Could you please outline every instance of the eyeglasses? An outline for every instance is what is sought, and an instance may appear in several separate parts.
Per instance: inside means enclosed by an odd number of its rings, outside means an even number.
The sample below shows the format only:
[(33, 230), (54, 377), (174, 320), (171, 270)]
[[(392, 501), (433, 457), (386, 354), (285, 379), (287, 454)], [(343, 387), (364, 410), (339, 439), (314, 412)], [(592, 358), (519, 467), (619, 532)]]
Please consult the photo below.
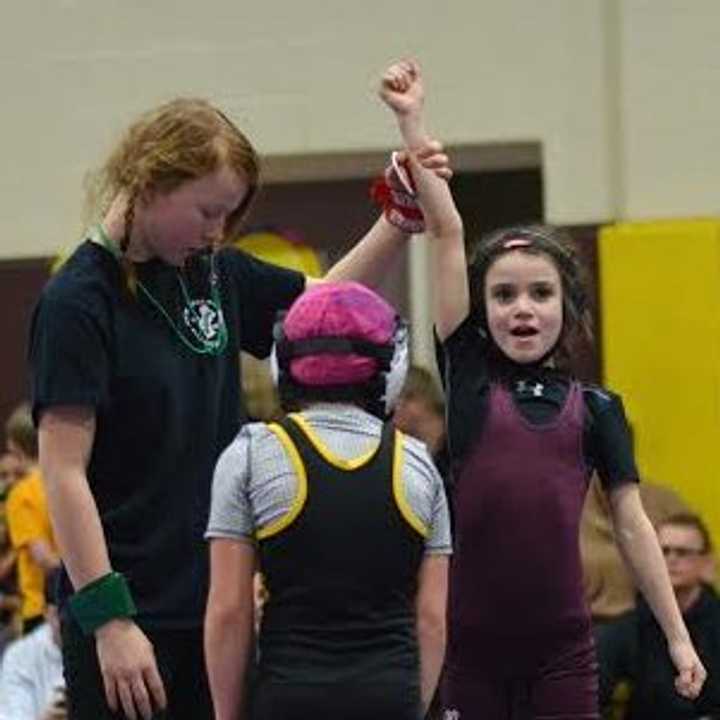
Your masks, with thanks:
[(701, 549), (678, 546), (663, 545), (661, 548), (663, 556), (668, 557), (671, 555), (675, 555), (680, 559), (686, 559), (690, 557), (704, 555), (706, 550)]

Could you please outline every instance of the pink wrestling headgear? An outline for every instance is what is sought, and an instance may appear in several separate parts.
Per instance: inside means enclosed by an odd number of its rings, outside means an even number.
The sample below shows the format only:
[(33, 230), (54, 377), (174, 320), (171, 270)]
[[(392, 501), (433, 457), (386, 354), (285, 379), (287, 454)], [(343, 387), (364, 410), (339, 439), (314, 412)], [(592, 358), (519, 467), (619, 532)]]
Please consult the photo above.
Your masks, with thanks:
[(273, 371), (283, 402), (302, 399), (362, 402), (373, 412), (386, 415), (391, 409), (403, 385), (408, 363), (408, 336), (406, 324), (386, 301), (368, 288), (356, 282), (318, 284), (301, 295), (275, 326), (275, 345), (273, 351)]

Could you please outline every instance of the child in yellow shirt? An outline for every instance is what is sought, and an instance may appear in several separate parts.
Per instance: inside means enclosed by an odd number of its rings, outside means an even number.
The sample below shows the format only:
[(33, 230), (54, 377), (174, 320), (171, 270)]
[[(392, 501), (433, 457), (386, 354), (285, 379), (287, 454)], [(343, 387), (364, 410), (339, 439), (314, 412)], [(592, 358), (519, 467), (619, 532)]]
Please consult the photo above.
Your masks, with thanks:
[(44, 490), (37, 462), (37, 436), (28, 405), (24, 403), (12, 413), (5, 426), (8, 450), (24, 465), (25, 475), (13, 485), (7, 497), (6, 512), (8, 529), (11, 543), (17, 554), (17, 573), (21, 602), (21, 615), (24, 634), (43, 622), (45, 609), (44, 590), (46, 572), (59, 566), (59, 559), (50, 521)]

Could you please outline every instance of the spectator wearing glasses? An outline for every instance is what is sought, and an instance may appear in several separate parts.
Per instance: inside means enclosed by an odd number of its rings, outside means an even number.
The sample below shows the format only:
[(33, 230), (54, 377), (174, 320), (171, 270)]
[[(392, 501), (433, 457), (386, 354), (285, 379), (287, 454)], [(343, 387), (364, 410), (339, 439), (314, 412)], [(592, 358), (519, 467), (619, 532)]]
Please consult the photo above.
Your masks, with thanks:
[(608, 625), (599, 640), (598, 655), (600, 666), (600, 691), (602, 708), (607, 711), (615, 685), (626, 680), (631, 687), (627, 718), (634, 720), (686, 720), (702, 718), (720, 718), (720, 599), (712, 587), (706, 583), (712, 558), (712, 542), (706, 526), (698, 516), (688, 513), (674, 514), (661, 522), (657, 530), (659, 542), (666, 561), (671, 582), (692, 641), (708, 674), (703, 690), (694, 702), (675, 693), (673, 668), (665, 651), (665, 640), (647, 605), (639, 597), (637, 608), (624, 614)]

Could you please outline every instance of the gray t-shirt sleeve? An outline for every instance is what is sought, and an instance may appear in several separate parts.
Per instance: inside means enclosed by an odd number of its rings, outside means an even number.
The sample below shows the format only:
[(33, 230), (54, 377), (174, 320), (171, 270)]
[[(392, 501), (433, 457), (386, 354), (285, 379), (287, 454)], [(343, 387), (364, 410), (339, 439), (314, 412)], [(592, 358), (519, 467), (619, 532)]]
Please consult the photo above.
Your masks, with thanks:
[(425, 445), (417, 439), (404, 435), (405, 460), (403, 481), (408, 502), (410, 506), (429, 531), (425, 545), (426, 553), (443, 554), (452, 554), (452, 544), (448, 505), (443, 481), (430, 456)]
[(254, 541), (256, 532), (281, 519), (289, 512), (298, 492), (298, 481), (295, 469), (279, 439), (265, 423), (251, 423), (243, 427), (236, 438), (221, 455), (216, 467), (213, 483), (210, 516), (206, 537), (227, 537)]
[(213, 479), (210, 512), (206, 538), (223, 537), (252, 541), (255, 530), (253, 515), (248, 494), (250, 445), (250, 433), (246, 425), (230, 445), (222, 453), (216, 465)]
[(450, 525), (450, 517), (448, 503), (442, 478), (436, 470), (436, 481), (434, 485), (435, 492), (432, 510), (431, 529), (431, 533), (426, 546), (426, 551), (431, 553), (446, 554), (452, 554), (452, 541)]

